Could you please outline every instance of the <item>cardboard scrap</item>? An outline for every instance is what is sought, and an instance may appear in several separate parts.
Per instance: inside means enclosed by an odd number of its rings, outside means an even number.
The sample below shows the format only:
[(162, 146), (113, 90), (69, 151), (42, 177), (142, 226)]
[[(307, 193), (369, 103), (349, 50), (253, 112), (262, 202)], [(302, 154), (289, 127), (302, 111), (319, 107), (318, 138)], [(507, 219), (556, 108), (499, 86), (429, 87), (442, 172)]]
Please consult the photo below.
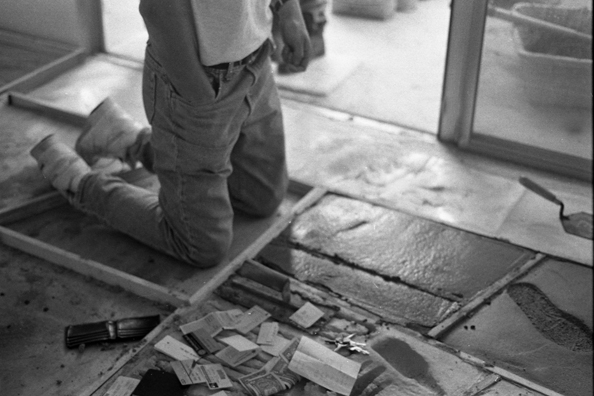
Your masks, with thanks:
[(345, 396), (349, 395), (356, 381), (361, 365), (336, 353), (316, 342), (306, 337), (301, 337), (299, 344), (289, 364), (288, 368), (295, 373), (308, 379), (330, 390)]
[(260, 326), (260, 330), (257, 339), (256, 343), (262, 345), (273, 345), (274, 341), (279, 329), (279, 325), (278, 322), (265, 322)]
[(199, 358), (192, 348), (168, 335), (156, 344), (155, 344), (154, 348), (160, 352), (174, 359), (179, 360), (189, 360), (187, 359), (195, 360)]
[(304, 328), (308, 328), (312, 326), (315, 322), (324, 316), (324, 312), (319, 309), (315, 306), (309, 302), (307, 302), (298, 310), (292, 315), (288, 318), (300, 326)]
[(271, 316), (271, 315), (259, 306), (254, 306), (247, 311), (238, 319), (238, 323), (236, 324), (235, 329), (242, 334), (247, 334), (253, 329), (258, 326)]

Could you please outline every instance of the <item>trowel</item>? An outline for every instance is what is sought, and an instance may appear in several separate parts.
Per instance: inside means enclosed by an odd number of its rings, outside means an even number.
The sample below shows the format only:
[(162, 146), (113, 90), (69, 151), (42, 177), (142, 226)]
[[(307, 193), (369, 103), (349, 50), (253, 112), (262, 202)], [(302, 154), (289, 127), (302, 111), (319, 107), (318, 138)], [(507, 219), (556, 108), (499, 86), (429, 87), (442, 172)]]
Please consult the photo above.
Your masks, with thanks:
[(551, 192), (526, 177), (520, 177), (519, 181), (524, 187), (546, 199), (560, 206), (560, 211), (559, 216), (565, 232), (588, 239), (593, 239), (593, 215), (583, 212), (567, 215), (564, 214), (564, 203), (560, 200)]

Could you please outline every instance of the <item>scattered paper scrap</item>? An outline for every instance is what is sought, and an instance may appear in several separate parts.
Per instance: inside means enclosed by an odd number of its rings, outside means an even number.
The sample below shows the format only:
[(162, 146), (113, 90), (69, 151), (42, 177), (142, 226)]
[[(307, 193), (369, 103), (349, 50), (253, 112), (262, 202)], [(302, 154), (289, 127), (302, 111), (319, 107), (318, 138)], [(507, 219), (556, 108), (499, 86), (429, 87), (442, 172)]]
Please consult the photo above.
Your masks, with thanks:
[(279, 324), (276, 322), (266, 322), (261, 324), (259, 333), (257, 338), (256, 343), (262, 345), (272, 345), (277, 334), (279, 329)]
[(312, 326), (315, 322), (324, 316), (324, 312), (319, 309), (309, 302), (307, 302), (298, 310), (292, 315), (288, 318), (300, 326), (304, 328), (308, 328)]
[(254, 306), (247, 311), (243, 313), (235, 327), (236, 330), (242, 334), (247, 334), (253, 329), (258, 326), (271, 316), (271, 315), (259, 306)]
[(223, 329), (223, 327), (219, 321), (217, 315), (214, 313), (210, 313), (202, 318), (197, 320), (180, 326), (180, 329), (184, 335), (195, 331), (199, 329), (203, 329), (213, 337), (220, 333)]
[(171, 362), (171, 366), (180, 381), (181, 385), (187, 385), (204, 383), (206, 382), (206, 378), (202, 370), (200, 365), (197, 364), (195, 360), (185, 360), (181, 361), (177, 361)]
[(261, 345), (261, 350), (273, 356), (279, 356), (282, 350), (283, 350), (289, 345), (290, 341), (281, 336), (277, 335), (273, 338), (273, 343), (270, 345)]
[(140, 381), (139, 379), (132, 378), (121, 376), (119, 376), (113, 383), (104, 395), (105, 396), (130, 396)]
[(226, 311), (219, 311), (214, 313), (223, 329), (228, 330), (234, 330), (238, 320), (244, 313), (239, 309), (233, 309)]
[(243, 376), (239, 380), (242, 385), (252, 396), (268, 396), (276, 394), (281, 391), (291, 389), (298, 382), (300, 378), (297, 374), (293, 373), (288, 369), (288, 365), (291, 358), (297, 347), (298, 341), (296, 338), (286, 346), (284, 350), (280, 353), (278, 357), (274, 357), (259, 370), (253, 373)]
[(259, 346), (246, 338), (240, 335), (235, 335), (223, 338), (220, 338), (220, 341), (234, 348), (239, 352), (243, 352), (247, 351), (256, 350), (260, 348)]
[(198, 356), (191, 347), (177, 340), (170, 336), (166, 336), (154, 346), (156, 350), (165, 354), (177, 360), (186, 360), (190, 359), (195, 360), (199, 358)]
[(258, 349), (254, 350), (250, 350), (241, 352), (237, 350), (231, 346), (227, 346), (227, 347), (220, 351), (214, 355), (219, 358), (226, 363), (232, 367), (235, 367), (255, 357), (258, 353)]
[(356, 380), (361, 365), (334, 352), (314, 341), (306, 337), (301, 337), (299, 344), (289, 364), (288, 368), (295, 373), (300, 375), (330, 390), (345, 396), (349, 395)]
[(214, 390), (233, 387), (233, 385), (223, 368), (221, 364), (210, 364), (206, 365), (202, 365), (201, 368), (205, 377), (206, 377), (206, 382), (209, 389)]
[(232, 383), (223, 368), (221, 364), (215, 364), (199, 365), (195, 360), (187, 360), (183, 361), (172, 362), (171, 365), (181, 384), (184, 385), (188, 385), (206, 383), (209, 389), (219, 389), (233, 387)]

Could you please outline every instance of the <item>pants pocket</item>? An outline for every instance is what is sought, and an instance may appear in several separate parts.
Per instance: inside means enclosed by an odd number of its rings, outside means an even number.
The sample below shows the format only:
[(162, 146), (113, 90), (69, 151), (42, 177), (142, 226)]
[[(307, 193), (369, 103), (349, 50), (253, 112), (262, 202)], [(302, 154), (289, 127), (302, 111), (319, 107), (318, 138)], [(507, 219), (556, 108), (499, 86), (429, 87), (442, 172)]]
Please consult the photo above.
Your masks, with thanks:
[(145, 67), (143, 74), (142, 92), (143, 102), (145, 113), (149, 124), (151, 124), (154, 118), (156, 110), (157, 81), (156, 73)]

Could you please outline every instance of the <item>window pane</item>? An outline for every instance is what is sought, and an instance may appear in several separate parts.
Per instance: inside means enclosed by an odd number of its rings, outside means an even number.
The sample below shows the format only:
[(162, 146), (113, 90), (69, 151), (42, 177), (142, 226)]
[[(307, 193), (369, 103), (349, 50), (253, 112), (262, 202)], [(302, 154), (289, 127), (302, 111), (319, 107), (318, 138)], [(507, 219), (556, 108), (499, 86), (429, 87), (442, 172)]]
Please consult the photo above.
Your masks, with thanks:
[[(486, 24), (474, 123), (474, 133), (491, 136), (592, 161), (592, 7), (590, 1), (578, 0), (526, 2), (520, 3), (508, 0), (491, 0)], [(552, 28), (535, 27), (533, 20), (549, 22)], [(554, 28), (559, 26), (571, 30), (573, 35)]]

